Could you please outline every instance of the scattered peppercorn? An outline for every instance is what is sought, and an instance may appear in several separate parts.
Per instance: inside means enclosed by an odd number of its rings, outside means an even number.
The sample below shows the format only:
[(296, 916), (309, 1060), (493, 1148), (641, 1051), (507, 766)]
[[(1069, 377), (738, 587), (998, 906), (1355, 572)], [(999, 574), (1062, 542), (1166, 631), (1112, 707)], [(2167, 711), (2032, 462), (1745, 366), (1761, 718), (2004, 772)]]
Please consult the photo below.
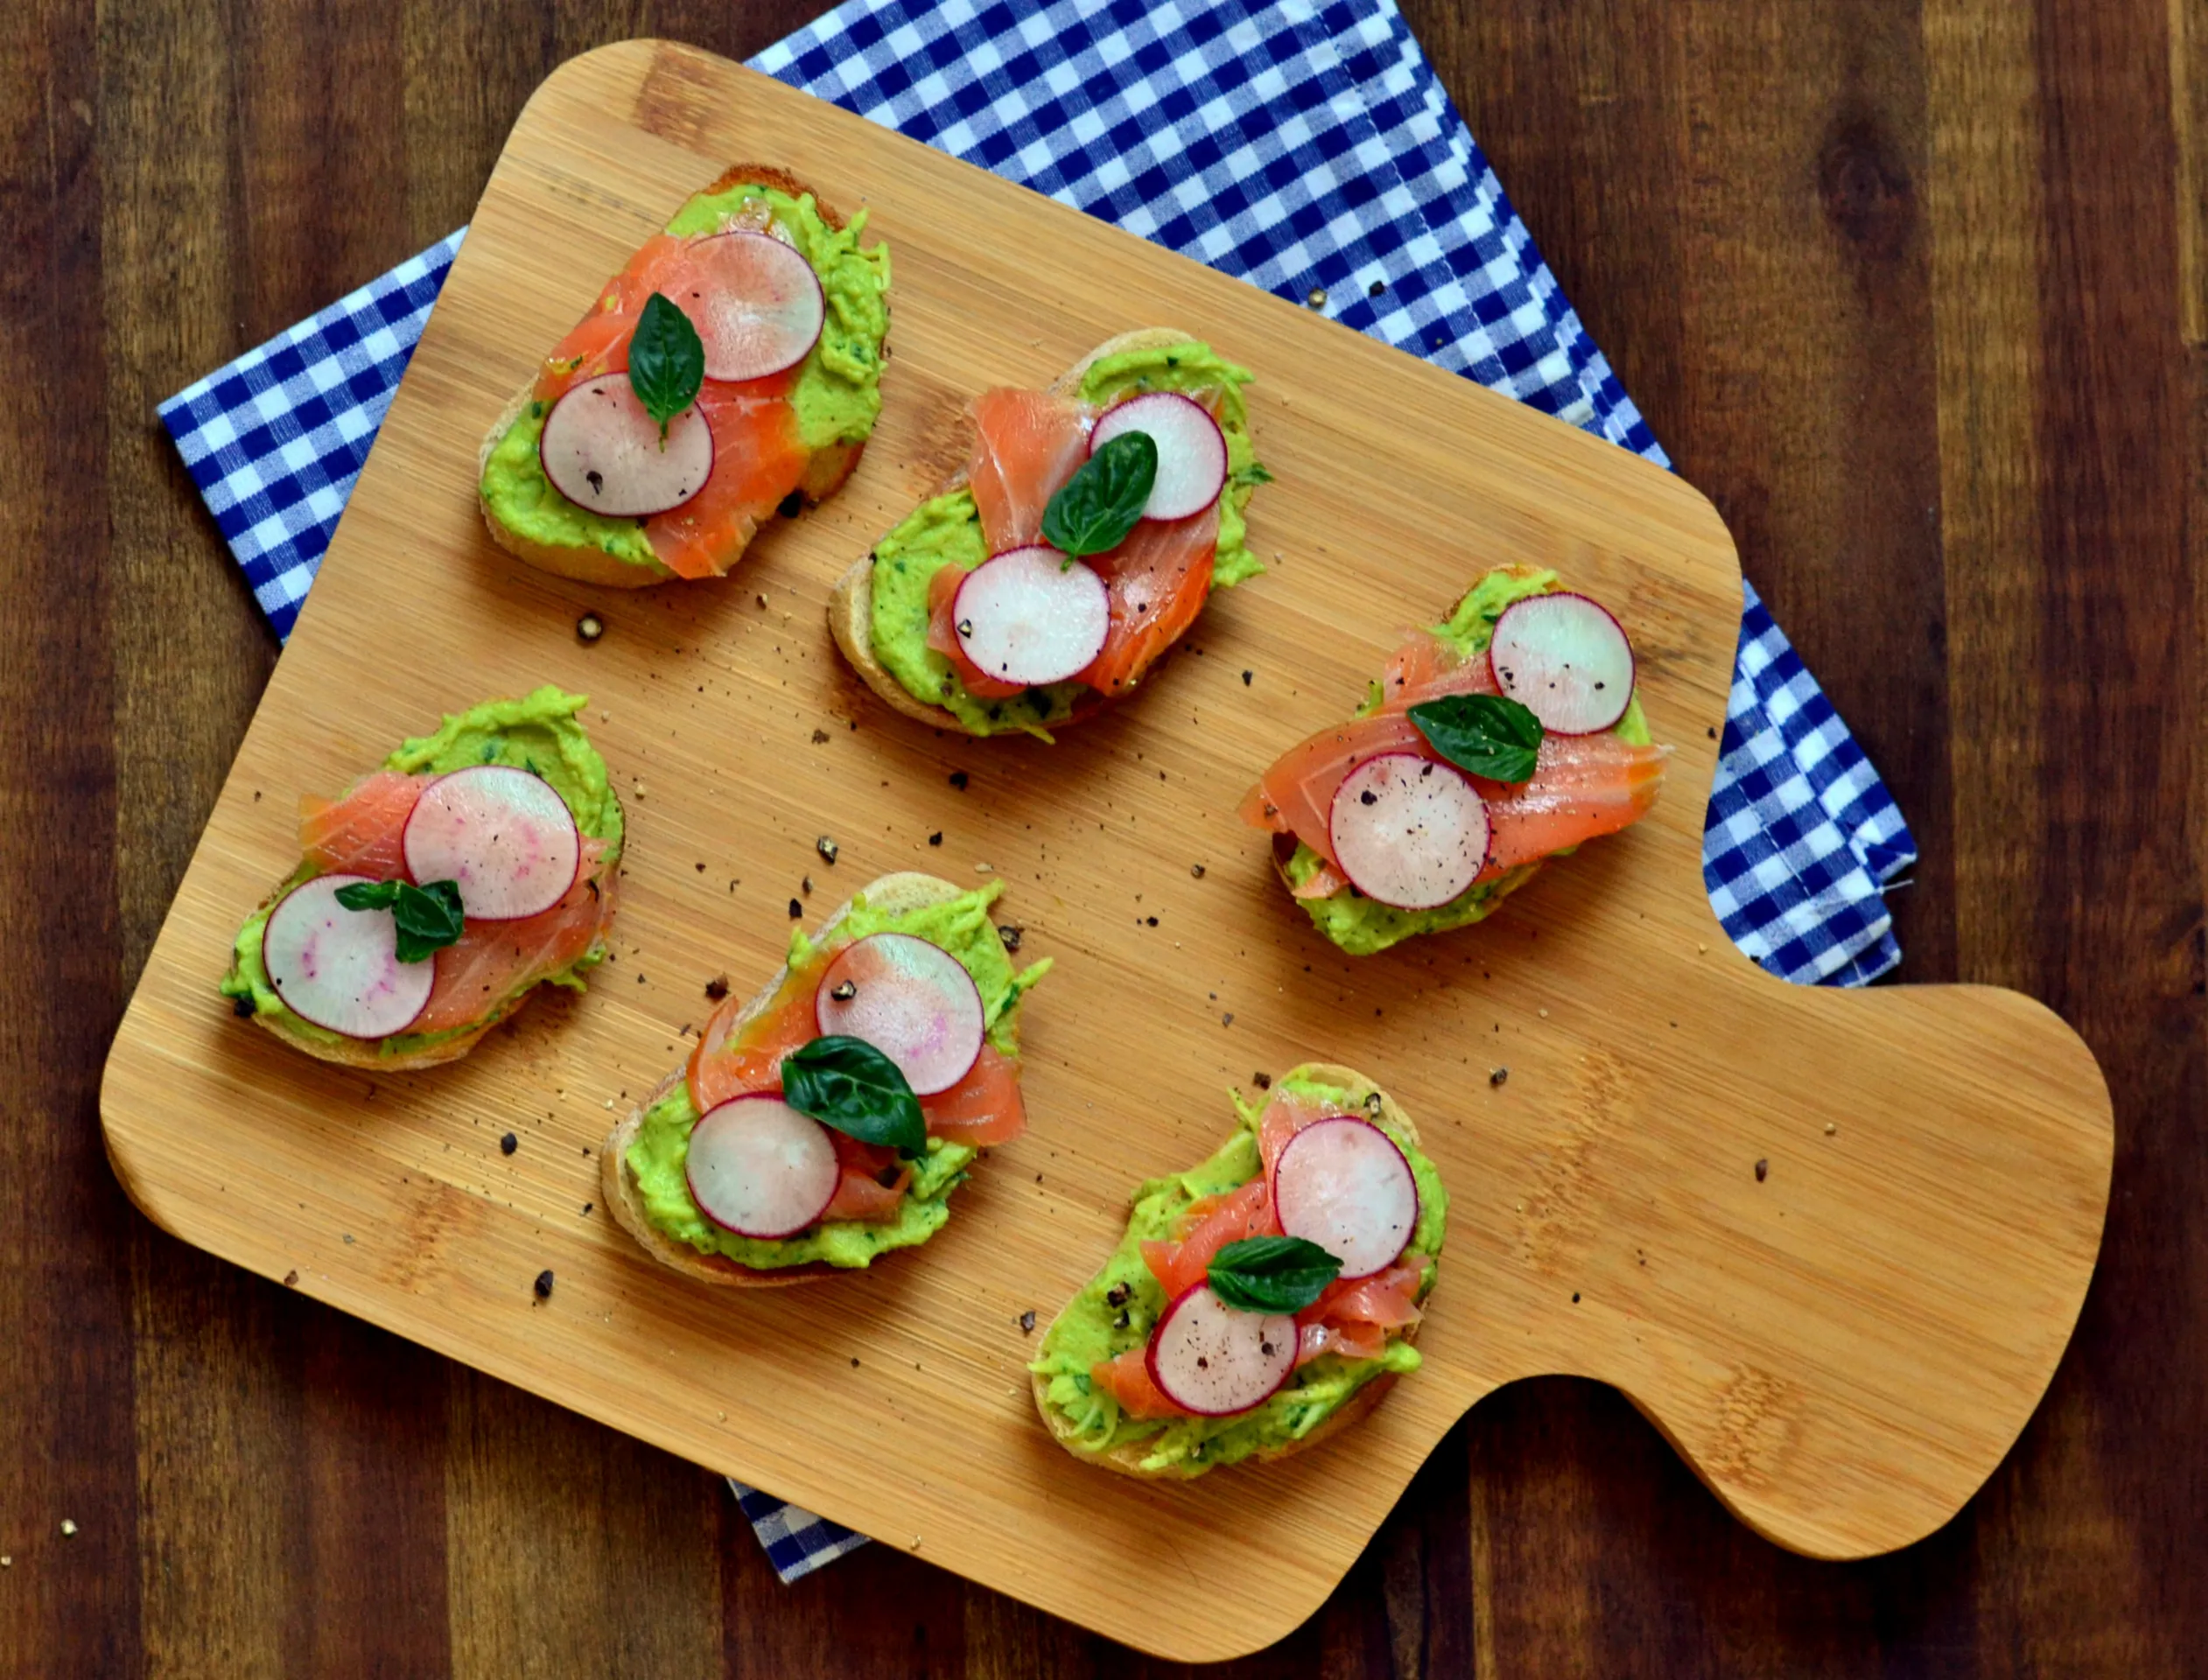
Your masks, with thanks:
[(296, 1269), (289, 1270), (282, 1282), (286, 1287), (296, 1286), (298, 1282), (298, 1274)]
[(1006, 951), (1010, 953), (1018, 953), (1025, 929), (1018, 924), (1005, 924), (999, 926), (997, 930)]
[(595, 612), (585, 612), (576, 622), (576, 633), (579, 640), (586, 644), (594, 643), (601, 638), (605, 631), (604, 621)]
[(1023, 1334), (1032, 1334), (1035, 1326), (1037, 1315), (1034, 1310), (1029, 1309), (1020, 1312), (1018, 1321)]
[(832, 866), (837, 861), (840, 850), (836, 841), (828, 836), (823, 835), (817, 839), (815, 849), (823, 860)]
[(777, 514), (786, 519), (794, 519), (801, 514), (803, 508), (803, 496), (801, 491), (794, 490), (777, 505)]
[(1499, 1087), (1507, 1082), (1510, 1071), (1507, 1066), (1498, 1066), (1490, 1071), (1489, 1081), (1491, 1086)]
[(500, 1146), (503, 1155), (511, 1156), (515, 1153), (518, 1148), (518, 1138), (513, 1131), (508, 1131), (500, 1139)]
[(940, 847), (943, 841), (943, 835), (942, 831), (936, 831), (930, 834), (928, 839), (928, 844), (932, 847)]
[(1200, 863), (1190, 864), (1190, 873), (1193, 878), (1202, 879), (1206, 873), (1206, 866)]
[(797, 898), (792, 898), (789, 902), (788, 909), (789, 917), (794, 920), (801, 918), (803, 914), (803, 905)]
[(256, 1012), (256, 1006), (253, 998), (249, 996), (239, 996), (232, 999), (233, 1014), (241, 1018), (250, 1018)]
[(970, 781), (969, 774), (962, 769), (954, 771), (948, 777), (949, 784), (955, 789), (964, 791), (968, 788)]
[(1244, 669), (1241, 674), (1241, 679), (1246, 688), (1252, 685), (1254, 674), (1253, 670)]
[(1155, 914), (1146, 917), (1146, 925), (1153, 928), (1157, 928), (1160, 924), (1159, 919)]
[(552, 1293), (554, 1284), (554, 1272), (548, 1269), (540, 1272), (534, 1281), (533, 1290), (538, 1300), (548, 1300)]
[(801, 884), (802, 892), (806, 895), (810, 895), (813, 890), (814, 885), (812, 878), (808, 874), (802, 878)]
[[(1113, 1321), (1116, 1327), (1124, 1329), (1131, 1326), (1131, 1317), (1128, 1312), (1124, 1308), (1118, 1312)], [(1200, 1365), (1203, 1362), (1200, 1360)]]
[(1386, 282), (1383, 279), (1372, 281), (1368, 288), (1368, 298), (1377, 298), (1386, 291)]
[(1113, 1285), (1106, 1293), (1105, 1299), (1108, 1306), (1116, 1308), (1125, 1306), (1130, 1298), (1131, 1287), (1124, 1282)]
[(1769, 1166), (1768, 1158), (1759, 1158), (1755, 1165), (1755, 1177), (1759, 1183), (1763, 1181), (1768, 1178)]
[(857, 990), (855, 981), (846, 977), (831, 989), (831, 998), (839, 1002), (849, 1002), (856, 997)]
[(718, 1001), (726, 998), (730, 990), (730, 980), (725, 973), (706, 982), (704, 988), (704, 996), (711, 1000)]
[(1260, 1070), (1253, 1074), (1253, 1082), (1259, 1090), (1270, 1089), (1272, 1082), (1271, 1075)]

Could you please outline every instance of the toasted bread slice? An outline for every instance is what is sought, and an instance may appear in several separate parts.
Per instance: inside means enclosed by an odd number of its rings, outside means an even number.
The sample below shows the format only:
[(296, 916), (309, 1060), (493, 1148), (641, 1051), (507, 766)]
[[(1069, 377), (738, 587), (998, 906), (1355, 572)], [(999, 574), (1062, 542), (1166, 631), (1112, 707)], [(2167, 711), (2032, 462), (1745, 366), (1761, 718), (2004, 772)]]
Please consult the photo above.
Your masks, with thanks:
[[(1099, 1453), (1079, 1446), (1071, 1424), (1048, 1402), (1048, 1377), (1031, 1372), (1031, 1391), (1039, 1413), (1053, 1438), (1083, 1462), (1143, 1479), (1187, 1480), (1210, 1473), (1211, 1466), (1175, 1465), (1159, 1468), (1146, 1467), (1147, 1439), (1126, 1443)], [(1238, 1463), (1254, 1464), (1278, 1461), (1307, 1451), (1355, 1424), (1373, 1410), (1398, 1379), (1391, 1371), (1368, 1382), (1310, 1433), (1275, 1447), (1260, 1449)], [(1380, 1116), (1418, 1144), (1418, 1130), (1407, 1114), (1372, 1081), (1355, 1070), (1340, 1065), (1312, 1063), (1299, 1066), (1284, 1077), (1303, 1079), (1353, 1091), (1371, 1091), (1380, 1095)], [(1415, 1322), (1402, 1333), (1405, 1341), (1414, 1341), (1419, 1326)]]
[[(479, 508), (494, 542), (529, 565), (555, 575), (604, 587), (641, 588), (673, 579), (677, 575), (662, 563), (624, 561), (592, 546), (543, 543), (515, 531), (499, 518), (480, 487), (491, 455), (531, 400), (537, 375), (534, 370), (505, 406), (480, 445), (478, 463)], [(820, 217), (831, 229), (842, 231), (846, 220), (816, 192), (786, 170), (767, 164), (737, 164), (693, 198), (711, 197), (739, 185), (764, 186), (796, 199), (810, 192)], [(866, 445), (864, 442), (835, 444), (811, 454), (797, 491), (807, 506), (816, 506), (839, 489), (855, 469)], [(724, 575), (739, 563), (743, 549), (727, 556), (720, 569)]]
[[(678, 1068), (659, 1085), (608, 1136), (601, 1147), (601, 1180), (607, 1206), (618, 1222), (655, 1259), (699, 1282), (737, 1287), (778, 1287), (817, 1281), (848, 1270), (818, 1263), (774, 1270), (755, 1270), (721, 1255), (708, 1255), (661, 1232), (649, 1222), (635, 1174), (627, 1163), (627, 1150), (639, 1134), (645, 1112), (686, 1076), (686, 1068)], [(959, 898), (963, 890), (938, 878), (919, 872), (902, 872), (879, 878), (859, 891), (871, 906), (894, 914)], [(745, 1006), (736, 1020), (740, 1029), (768, 1006), (789, 973), (786, 964)], [(826, 936), (852, 907), (848, 900), (827, 918), (817, 936)]]
[[(918, 699), (876, 658), (873, 644), (873, 553), (863, 554), (845, 573), (831, 593), (829, 613), (831, 633), (847, 661), (873, 690), (894, 710), (919, 723), (969, 733), (964, 724), (946, 708)], [(1050, 391), (1066, 396), (1077, 393), (1090, 368), (1100, 360), (1123, 353), (1191, 341), (1194, 335), (1176, 328), (1150, 326), (1125, 332), (1101, 343), (1051, 382)], [(937, 486), (931, 497), (956, 490), (967, 480), (964, 467)], [(1069, 723), (1088, 714), (1078, 710)]]

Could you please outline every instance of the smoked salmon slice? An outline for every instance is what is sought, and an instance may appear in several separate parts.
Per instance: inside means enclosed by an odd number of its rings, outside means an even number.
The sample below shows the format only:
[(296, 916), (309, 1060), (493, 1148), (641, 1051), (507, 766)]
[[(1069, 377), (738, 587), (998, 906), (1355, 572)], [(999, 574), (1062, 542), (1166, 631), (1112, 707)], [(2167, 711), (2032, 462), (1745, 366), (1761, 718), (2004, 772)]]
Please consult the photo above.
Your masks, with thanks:
[(322, 873), (361, 873), (380, 879), (411, 879), (404, 863), (402, 842), (405, 823), (429, 779), (386, 770), (368, 775), (337, 801), (306, 795), (300, 802), (300, 844), (305, 858)]
[[(1118, 550), (1076, 561), (1096, 570), (1106, 584), (1111, 626), (1096, 660), (1069, 680), (1114, 697), (1128, 690), (1195, 620), (1210, 592), (1219, 530), (1216, 501), (1207, 510), (1179, 521), (1143, 520)], [(1086, 458), (1090, 435), (1102, 410), (1051, 393), (997, 387), (980, 394), (971, 407), (976, 433), (966, 480), (979, 514), (986, 550), (992, 556), (1041, 541), (1041, 519), (1052, 496), (1070, 480)], [(952, 602), (964, 574), (947, 565), (930, 578), (928, 646), (949, 656), (969, 693), (980, 699), (1007, 698), (1024, 688), (989, 676), (967, 659), (955, 627)]]
[[(713, 437), (715, 464), (704, 490), (682, 506), (643, 521), (643, 530), (657, 558), (679, 577), (695, 578), (720, 575), (729, 556), (739, 556), (759, 526), (802, 484), (810, 461), (788, 394), (800, 371), (794, 368), (763, 378), (740, 382), (704, 380), (697, 402)], [(645, 304), (655, 291), (672, 298), (702, 289), (703, 279), (686, 262), (687, 252), (704, 234), (687, 240), (660, 234), (645, 242), (605, 290), (591, 312), (557, 345), (541, 368), (532, 394), (548, 407), (578, 382), (627, 369), (629, 344)]]
[(584, 842), (577, 880), (559, 902), (536, 915), (511, 921), (467, 921), (459, 942), (435, 953), (436, 980), (424, 1011), (408, 1031), (426, 1034), (463, 1027), (480, 1019), (507, 998), (564, 970), (588, 952), (602, 934), (613, 913), (617, 875), (599, 870), (606, 847), (593, 838)]
[(920, 1099), (929, 1134), (954, 1142), (979, 1146), (998, 1144), (1019, 1137), (1025, 1130), (1024, 1102), (1020, 1088), (1018, 1065), (985, 1041), (973, 1067), (959, 1082), (941, 1093)]

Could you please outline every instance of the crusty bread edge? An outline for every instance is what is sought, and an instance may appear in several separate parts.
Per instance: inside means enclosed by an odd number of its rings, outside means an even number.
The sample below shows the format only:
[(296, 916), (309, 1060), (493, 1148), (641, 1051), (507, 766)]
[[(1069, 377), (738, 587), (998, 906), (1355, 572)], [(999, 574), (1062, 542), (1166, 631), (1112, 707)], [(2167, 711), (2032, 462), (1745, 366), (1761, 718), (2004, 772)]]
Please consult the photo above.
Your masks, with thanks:
[[(1078, 1446), (1072, 1424), (1048, 1404), (1046, 1377), (1031, 1373), (1031, 1390), (1038, 1412), (1054, 1438), (1083, 1462), (1142, 1479), (1188, 1480), (1210, 1472), (1213, 1466), (1181, 1465), (1155, 1469), (1144, 1467), (1147, 1440), (1127, 1443), (1101, 1454)], [(1398, 1378), (1392, 1371), (1370, 1381), (1309, 1434), (1274, 1447), (1260, 1449), (1242, 1462), (1269, 1464), (1311, 1449), (1360, 1421), (1376, 1407)], [(1377, 1091), (1381, 1096), (1380, 1116), (1402, 1130), (1415, 1145), (1419, 1142), (1416, 1126), (1408, 1115), (1374, 1082), (1355, 1070), (1335, 1064), (1306, 1063), (1292, 1070), (1285, 1078), (1301, 1078), (1351, 1090)], [(1405, 1330), (1404, 1340), (1414, 1341), (1419, 1326), (1415, 1323)]]
[[(876, 657), (872, 644), (872, 591), (873, 552), (863, 553), (839, 579), (831, 594), (828, 612), (831, 634), (847, 661), (877, 696), (899, 714), (927, 725), (974, 733), (949, 709), (916, 699)], [(1090, 368), (1097, 361), (1118, 354), (1192, 341), (1193, 335), (1181, 329), (1160, 326), (1132, 330), (1101, 343), (1051, 382), (1050, 390), (1064, 396), (1076, 392)], [(931, 494), (944, 494), (965, 481), (964, 469), (942, 482)]]
[[(635, 1175), (625, 1161), (627, 1148), (639, 1133), (645, 1112), (686, 1076), (686, 1065), (669, 1074), (607, 1137), (601, 1146), (600, 1177), (607, 1210), (654, 1259), (697, 1281), (722, 1286), (781, 1287), (823, 1280), (853, 1270), (818, 1263), (769, 1270), (749, 1268), (723, 1256), (707, 1255), (657, 1230), (648, 1217)], [(877, 878), (852, 896), (865, 896), (870, 906), (894, 914), (960, 897), (962, 888), (921, 872), (901, 872)], [(737, 1016), (737, 1026), (746, 1025), (769, 1004), (789, 974), (786, 963)], [(852, 909), (849, 899), (825, 919), (815, 938), (825, 937)]]
[[(598, 549), (540, 542), (515, 532), (499, 520), (481, 490), (489, 457), (531, 400), (536, 375), (533, 373), (510, 397), (479, 447), (477, 480), (479, 512), (494, 544), (538, 570), (601, 587), (628, 589), (648, 587), (673, 579), (676, 574), (656, 560), (642, 563), (621, 560)], [(818, 214), (831, 229), (841, 231), (845, 220), (814, 191), (787, 171), (766, 164), (738, 164), (692, 197), (708, 197), (743, 183), (777, 190), (794, 199), (812, 192)], [(811, 455), (800, 490), (808, 505), (817, 505), (841, 486), (854, 469), (866, 444), (833, 444)], [(721, 570), (724, 576), (741, 561), (740, 549)]]

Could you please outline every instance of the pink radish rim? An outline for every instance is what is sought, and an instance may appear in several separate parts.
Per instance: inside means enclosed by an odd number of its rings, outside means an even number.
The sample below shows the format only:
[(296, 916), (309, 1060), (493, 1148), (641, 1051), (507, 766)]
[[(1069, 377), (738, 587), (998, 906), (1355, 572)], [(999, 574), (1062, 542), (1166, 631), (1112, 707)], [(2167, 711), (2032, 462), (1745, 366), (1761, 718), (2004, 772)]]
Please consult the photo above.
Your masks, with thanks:
[[(1351, 766), (1328, 800), (1327, 833), (1328, 858), (1358, 892), (1377, 903), (1412, 914), (1450, 903), (1480, 877), (1492, 856), (1495, 840), (1493, 815), (1468, 775), (1444, 760), (1404, 750), (1377, 752)], [(1341, 859), (1333, 835), (1333, 810), (1353, 774), (1370, 765), (1398, 757), (1432, 765), (1460, 779), (1480, 802), (1488, 822), (1483, 851), (1467, 887), (1436, 905), (1405, 905), (1386, 899), (1358, 883)]]
[[(268, 973), (270, 984), (288, 1010), (317, 1027), (360, 1042), (375, 1042), (404, 1033), (425, 1012), (435, 988), (435, 956), (418, 966), (431, 976), (431, 983), (414, 1012), (403, 1022), (382, 1033), (357, 1033), (320, 1018), (293, 1000), (266, 962), (267, 931), (280, 913), (301, 892), (311, 888), (335, 889), (350, 884), (374, 883), (376, 878), (352, 872), (338, 872), (311, 878), (287, 891), (270, 909), (262, 931), (264, 971)], [(396, 961), (395, 940), (393, 961)], [(350, 914), (372, 913), (346, 912)]]
[[(735, 228), (697, 240), (694, 245), (701, 248), (718, 240), (744, 239), (761, 241), (793, 259), (810, 284), (818, 313), (810, 334), (794, 354), (779, 362), (734, 373), (715, 373), (711, 365), (711, 351), (708, 347), (706, 377), (732, 384), (772, 376), (802, 363), (818, 342), (824, 330), (826, 312), (824, 286), (808, 256), (786, 242), (776, 238), (770, 233), (749, 228)], [(701, 340), (706, 336), (700, 328)]]
[(500, 770), (532, 777), (550, 790), (564, 813), (576, 839), (576, 860), (568, 878), (557, 896), (541, 908), (515, 914), (494, 915), (466, 909), (465, 917), (469, 920), (499, 923), (524, 920), (553, 909), (571, 892), (582, 872), (583, 836), (571, 808), (546, 778), (518, 766), (492, 764), (466, 766), (437, 778), (422, 789), (402, 829), (401, 850), (408, 872), (421, 885), (421, 879), (406, 838), (436, 788), (458, 776), (472, 775), (485, 770)]
[(1406, 1153), (1386, 1130), (1362, 1114), (1338, 1113), (1317, 1116), (1304, 1124), (1280, 1146), (1267, 1178), (1267, 1187), (1276, 1219), (1280, 1219), (1279, 1170), (1296, 1142), (1319, 1126), (1342, 1124), (1363, 1126), (1386, 1143), (1402, 1164), (1412, 1191), (1412, 1213), (1402, 1244), (1386, 1260), (1365, 1271), (1351, 1272), (1345, 1268), (1337, 1276), (1338, 1281), (1358, 1281), (1379, 1275), (1399, 1260), (1412, 1241), (1422, 1210), (1422, 1199)]
[[(974, 1040), (973, 1051), (955, 1075), (938, 1084), (931, 1075), (926, 1086), (914, 1081), (901, 1061), (897, 1063), (917, 1096), (935, 1096), (953, 1088), (965, 1078), (978, 1062), (987, 1036), (987, 1012), (977, 984), (963, 963), (942, 946), (916, 935), (885, 930), (852, 942), (836, 953), (823, 972), (814, 997), (815, 1026), (824, 1035), (847, 1033), (848, 1028), (831, 1021), (829, 1011), (839, 1002), (832, 998), (832, 979), (838, 969), (859, 948), (879, 942), (907, 941), (938, 954), (950, 967), (935, 970), (947, 980), (954, 970), (965, 991), (954, 1009), (971, 1000)], [(898, 1060), (891, 1048), (878, 1044), (874, 1046)], [(913, 984), (927, 985), (932, 983), (921, 978)]]
[[(1300, 1350), (1300, 1328), (1292, 1314), (1248, 1314), (1252, 1317), (1284, 1319), (1290, 1324), (1294, 1351), (1272, 1387), (1244, 1405), (1229, 1410), (1207, 1410), (1189, 1405), (1174, 1395), (1159, 1376), (1157, 1352), (1160, 1338), (1177, 1313), (1200, 1292), (1215, 1294), (1207, 1281), (1199, 1281), (1175, 1296), (1160, 1314), (1145, 1347), (1145, 1367), (1151, 1382), (1168, 1399), (1192, 1415), (1204, 1417), (1235, 1417), (1254, 1410), (1286, 1387), (1296, 1370), (1295, 1354)], [(1223, 1311), (1239, 1312), (1220, 1300)]]
[(539, 437), (537, 449), (541, 471), (557, 493), (581, 510), (608, 519), (648, 519), (680, 509), (697, 499), (711, 481), (718, 466), (718, 444), (705, 415), (694, 403), (669, 419), (669, 440), (677, 427), (701, 430), (706, 441), (704, 466), (695, 486), (679, 500), (631, 512), (611, 511), (594, 506), (564, 485), (547, 450), (547, 439), (553, 434), (553, 416), (572, 399), (595, 393), (599, 388), (615, 383), (634, 399), (625, 371), (598, 375), (572, 386), (552, 402)]
[[(1573, 599), (1583, 602), (1603, 614), (1616, 629), (1625, 648), (1629, 665), (1624, 699), (1612, 721), (1585, 730), (1567, 730), (1543, 724), (1544, 732), (1573, 739), (1608, 732), (1624, 717), (1637, 687), (1637, 657), (1630, 635), (1616, 615), (1594, 598), (1575, 591), (1549, 591), (1510, 603), (1496, 619), (1495, 630), (1498, 632), (1504, 619), (1517, 607), (1531, 601), (1545, 599)], [(1494, 632), (1484, 652), (1490, 680), (1498, 693), (1515, 699), (1494, 661)]]
[(1038, 542), (1021, 545), (996, 553), (966, 573), (953, 593), (952, 612), (955, 635), (958, 634), (956, 626), (971, 620), (971, 610), (961, 606), (968, 589), (989, 570), (999, 563), (1034, 555), (1048, 555), (1068, 578), (1077, 569), (1096, 584), (1097, 595), (1104, 604), (1102, 634), (1080, 663), (1059, 675), (1027, 677), (991, 670), (985, 663), (975, 658), (964, 635), (957, 636), (962, 652), (977, 668), (999, 682), (1019, 683), (1032, 688), (1069, 680), (1095, 662), (1109, 641), (1111, 628), (1109, 587), (1096, 570), (1080, 560), (1067, 556), (1048, 545)]
[[(1219, 483), (1203, 501), (1182, 513), (1153, 516), (1146, 509), (1143, 518), (1169, 524), (1198, 516), (1219, 500), (1230, 474), (1230, 455), (1222, 426), (1209, 410), (1184, 393), (1169, 391), (1139, 392), (1119, 400), (1104, 411), (1090, 428), (1085, 453), (1092, 458), (1101, 445), (1120, 432), (1107, 430), (1105, 424), (1115, 414), (1140, 403), (1170, 401), (1186, 404), (1202, 417), (1216, 438), (1219, 472)], [(1165, 468), (1161, 458), (1160, 472)]]
[[(739, 1237), (763, 1241), (781, 1241), (817, 1225), (833, 1201), (841, 1184), (841, 1165), (829, 1180), (828, 1194), (809, 1217), (788, 1228), (769, 1232), (745, 1230), (716, 1214), (699, 1194), (690, 1170), (690, 1157), (686, 1145), (684, 1161), (684, 1187), (697, 1208), (715, 1227)], [(775, 1092), (747, 1092), (724, 1100), (700, 1116), (692, 1126), (691, 1138), (708, 1119), (737, 1103), (763, 1100), (771, 1101), (789, 1109), (789, 1104)], [(801, 1115), (826, 1135), (829, 1129), (817, 1121)], [(832, 1156), (832, 1138), (828, 1140)]]

